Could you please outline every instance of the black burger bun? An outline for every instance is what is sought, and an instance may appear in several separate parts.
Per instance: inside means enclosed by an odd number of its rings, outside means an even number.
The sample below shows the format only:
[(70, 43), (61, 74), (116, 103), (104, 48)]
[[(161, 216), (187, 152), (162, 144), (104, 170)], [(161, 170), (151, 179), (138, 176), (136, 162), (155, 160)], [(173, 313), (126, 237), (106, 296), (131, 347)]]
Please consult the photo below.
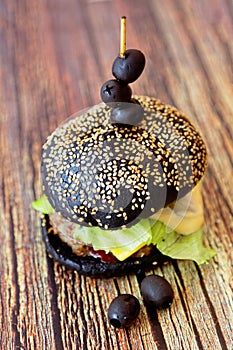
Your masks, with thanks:
[[(205, 171), (207, 163), (207, 151), (201, 136), (186, 116), (175, 108), (165, 104), (156, 99), (143, 96), (133, 96), (143, 107), (143, 117), (141, 122), (137, 125), (120, 124), (111, 122), (111, 114), (114, 107), (102, 103), (91, 108), (60, 126), (48, 138), (43, 148), (42, 159), (42, 177), (45, 193), (54, 209), (70, 221), (83, 225), (98, 226), (104, 229), (116, 229), (131, 226), (144, 217), (148, 217), (162, 208), (189, 192), (201, 179)], [(70, 259), (65, 255), (63, 260)]]

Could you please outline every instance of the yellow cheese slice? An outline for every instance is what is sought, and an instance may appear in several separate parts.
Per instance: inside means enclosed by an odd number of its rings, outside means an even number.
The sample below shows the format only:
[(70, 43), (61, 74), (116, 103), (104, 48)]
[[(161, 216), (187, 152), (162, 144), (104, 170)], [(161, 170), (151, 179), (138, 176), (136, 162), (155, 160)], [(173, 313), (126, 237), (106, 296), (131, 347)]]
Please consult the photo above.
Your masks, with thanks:
[(127, 246), (125, 246), (122, 248), (114, 248), (110, 250), (113, 255), (119, 260), (122, 261), (126, 259), (127, 258), (132, 255), (144, 246), (145, 246), (146, 242), (142, 242), (144, 243), (141, 243), (136, 247), (132, 250), (127, 249)]
[(203, 225), (204, 221), (203, 200), (202, 201), (201, 186), (203, 185), (199, 182), (191, 192), (177, 201), (176, 202), (173, 208), (167, 207), (154, 214), (152, 218), (159, 220), (174, 230), (178, 233), (185, 235), (198, 231)]

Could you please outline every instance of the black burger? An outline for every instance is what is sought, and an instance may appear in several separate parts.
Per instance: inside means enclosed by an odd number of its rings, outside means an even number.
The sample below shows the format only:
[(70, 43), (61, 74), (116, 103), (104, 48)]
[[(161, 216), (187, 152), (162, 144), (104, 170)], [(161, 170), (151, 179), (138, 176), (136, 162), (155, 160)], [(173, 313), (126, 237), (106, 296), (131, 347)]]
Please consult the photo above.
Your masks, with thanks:
[(169, 258), (194, 260), (199, 263), (203, 263), (213, 255), (213, 251), (202, 246), (203, 207), (201, 195), (201, 186), (207, 163), (207, 151), (203, 140), (186, 116), (173, 107), (167, 105), (156, 99), (143, 96), (133, 96), (142, 106), (144, 112), (143, 119), (138, 125), (120, 124), (111, 121), (112, 107), (102, 103), (73, 118), (55, 130), (43, 146), (42, 161), (42, 176), (45, 196), (34, 203), (34, 207), (43, 212), (42, 225), (43, 234), (47, 249), (50, 255), (63, 264), (84, 274), (100, 277), (109, 277), (133, 272), (150, 267), (154, 263), (162, 263)]
[(42, 212), (42, 231), (48, 253), (59, 262), (86, 275), (98, 277), (109, 277), (139, 272), (170, 259), (191, 259), (201, 264), (214, 255), (214, 251), (202, 245), (203, 207), (201, 192), (203, 178), (207, 165), (207, 152), (205, 144), (199, 133), (186, 116), (175, 108), (156, 99), (144, 96), (132, 96), (132, 91), (129, 85), (139, 77), (145, 67), (145, 57), (141, 51), (132, 49), (123, 51), (114, 61), (112, 71), (114, 78), (104, 83), (101, 89), (102, 103), (75, 115), (54, 131), (43, 146), (41, 171), (42, 175), (44, 194), (41, 198), (33, 203), (34, 208)]

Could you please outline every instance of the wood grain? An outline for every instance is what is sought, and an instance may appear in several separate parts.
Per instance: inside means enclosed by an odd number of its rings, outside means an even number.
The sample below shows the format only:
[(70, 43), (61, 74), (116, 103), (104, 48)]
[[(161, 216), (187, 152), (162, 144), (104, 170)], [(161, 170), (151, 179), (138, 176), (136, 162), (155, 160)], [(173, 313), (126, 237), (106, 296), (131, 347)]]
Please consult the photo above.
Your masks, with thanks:
[[(232, 66), (233, 8), (231, 0), (162, 0), (124, 0), (109, 1), (85, 0), (38, 0), (10, 1), (2, 0), (0, 4), (0, 167), (1, 182), (0, 205), (1, 224), (0, 229), (0, 345), (1, 349), (70, 349), (233, 349), (233, 281), (232, 168), (233, 151)], [(174, 287), (175, 299), (170, 309), (157, 312), (143, 304), (139, 288), (140, 281), (135, 275), (107, 280), (94, 280), (65, 269), (47, 257), (41, 236), (39, 216), (31, 207), (31, 202), (41, 194), (40, 162), (41, 146), (52, 130), (68, 116), (75, 112), (100, 101), (99, 90), (104, 81), (111, 78), (111, 64), (119, 49), (119, 17), (125, 14), (128, 18), (127, 37), (128, 47), (140, 48), (147, 57), (146, 69), (138, 81), (133, 84), (133, 91), (138, 94), (153, 96), (174, 105), (186, 113), (202, 132), (209, 150), (209, 165), (205, 180), (204, 195), (206, 221), (205, 228), (205, 243), (219, 252), (208, 265), (198, 266), (191, 262), (179, 262), (167, 265), (154, 271), (166, 277)], [(133, 327), (125, 330), (116, 330), (109, 326), (107, 319), (107, 308), (112, 299), (120, 293), (131, 293), (141, 300), (141, 313)]]

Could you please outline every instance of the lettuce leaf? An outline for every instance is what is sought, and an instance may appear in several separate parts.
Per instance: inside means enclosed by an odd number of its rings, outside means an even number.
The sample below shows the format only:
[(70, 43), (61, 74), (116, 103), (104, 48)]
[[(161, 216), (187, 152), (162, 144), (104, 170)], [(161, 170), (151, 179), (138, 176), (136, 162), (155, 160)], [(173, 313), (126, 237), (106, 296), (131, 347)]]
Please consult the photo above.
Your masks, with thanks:
[[(191, 234), (185, 235), (178, 233), (173, 229), (169, 227), (163, 222), (151, 218), (147, 219), (143, 219), (135, 225), (124, 230), (104, 230), (99, 227), (90, 227), (82, 226), (77, 224), (74, 234), (74, 238), (82, 241), (86, 244), (91, 244), (95, 250), (105, 250), (106, 253), (111, 252), (121, 261), (122, 261), (129, 257), (143, 246), (153, 244), (164, 254), (175, 259), (188, 260), (192, 260), (200, 264), (205, 263), (216, 254), (216, 251), (203, 245), (203, 229), (201, 228)], [(45, 214), (50, 214), (55, 211), (44, 194), (40, 199), (34, 201), (32, 205), (34, 209)]]
[(98, 227), (89, 227), (81, 226), (77, 225), (77, 229), (75, 230), (74, 237), (80, 240), (86, 244), (91, 244), (95, 250), (105, 250), (106, 254), (110, 251), (120, 260), (124, 260), (146, 244), (150, 244), (152, 236), (151, 228), (151, 224), (148, 219), (144, 219), (139, 222), (133, 226), (127, 229), (123, 230), (122, 229), (116, 230), (104, 230)]
[(202, 228), (197, 231), (192, 233), (188, 235), (182, 235), (169, 228), (164, 224), (157, 221), (152, 228), (152, 232), (153, 236), (152, 241), (161, 252), (162, 253), (170, 257), (175, 259), (186, 260), (191, 260), (195, 261), (199, 265), (205, 263), (215, 255), (216, 251), (210, 248), (203, 245), (203, 230)]
[(77, 226), (75, 233), (75, 238), (80, 240), (87, 244), (91, 244), (95, 250), (104, 250), (107, 254), (110, 250), (119, 260), (123, 261), (143, 246), (153, 244), (164, 254), (174, 259), (187, 260), (192, 260), (200, 264), (206, 263), (210, 259), (216, 254), (215, 250), (204, 246), (203, 243), (203, 229), (201, 229), (188, 235), (182, 235), (176, 232), (161, 222), (157, 221), (153, 223), (151, 219), (143, 219), (137, 224), (128, 229), (123, 230), (107, 231), (96, 227), (88, 228), (90, 227)]
[(44, 194), (42, 197), (32, 202), (32, 207), (36, 210), (44, 214), (50, 214), (54, 212), (54, 210), (47, 198), (48, 197)]

